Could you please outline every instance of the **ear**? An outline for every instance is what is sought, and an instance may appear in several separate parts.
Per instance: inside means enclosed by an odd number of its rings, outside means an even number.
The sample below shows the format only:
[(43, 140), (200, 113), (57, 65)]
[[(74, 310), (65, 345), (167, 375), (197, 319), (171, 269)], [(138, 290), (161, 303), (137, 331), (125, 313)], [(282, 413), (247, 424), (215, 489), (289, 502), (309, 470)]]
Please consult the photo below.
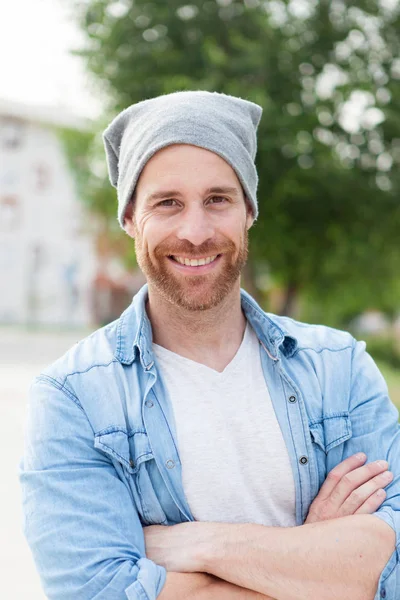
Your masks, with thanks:
[(248, 231), (253, 224), (254, 220), (253, 210), (249, 202), (246, 196), (245, 198), (246, 212), (246, 227)]
[(135, 233), (134, 212), (134, 208), (133, 203), (134, 202), (130, 201), (127, 206), (124, 217), (124, 229), (129, 236), (133, 238), (135, 238)]

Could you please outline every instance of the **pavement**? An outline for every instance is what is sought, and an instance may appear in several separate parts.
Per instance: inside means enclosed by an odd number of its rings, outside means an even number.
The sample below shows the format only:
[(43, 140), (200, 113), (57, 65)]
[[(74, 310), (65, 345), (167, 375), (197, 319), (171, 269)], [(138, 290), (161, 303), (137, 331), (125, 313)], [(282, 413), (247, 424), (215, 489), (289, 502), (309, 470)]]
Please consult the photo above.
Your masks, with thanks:
[(23, 433), (29, 385), (35, 375), (39, 374), (42, 368), (60, 356), (77, 341), (89, 333), (85, 331), (69, 332), (32, 331), (7, 327), (0, 327), (0, 421), (3, 425), (0, 440), (0, 449), (2, 458), (3, 472), (0, 481), (0, 536), (3, 541), (0, 547), (0, 564), (1, 600), (45, 600), (31, 554), (22, 532), (22, 516), (20, 490), (18, 478), (18, 468), (23, 450)]

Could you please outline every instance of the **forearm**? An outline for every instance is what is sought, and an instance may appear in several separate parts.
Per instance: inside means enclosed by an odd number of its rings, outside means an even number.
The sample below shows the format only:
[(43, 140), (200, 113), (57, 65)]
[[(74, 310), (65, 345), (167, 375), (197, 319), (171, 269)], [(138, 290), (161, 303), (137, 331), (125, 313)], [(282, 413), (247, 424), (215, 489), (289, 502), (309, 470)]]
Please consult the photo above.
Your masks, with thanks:
[(242, 588), (211, 575), (204, 573), (184, 573), (168, 572), (165, 584), (160, 595), (158, 596), (158, 600), (273, 600), (273, 599), (260, 593)]
[(387, 524), (370, 515), (358, 515), (291, 528), (274, 528), (251, 524), (233, 524), (213, 523), (209, 533), (207, 549), (202, 570), (236, 585), (251, 589), (280, 600), (297, 600), (301, 598), (317, 598), (321, 600), (373, 600), (380, 575), (395, 547), (395, 534)]

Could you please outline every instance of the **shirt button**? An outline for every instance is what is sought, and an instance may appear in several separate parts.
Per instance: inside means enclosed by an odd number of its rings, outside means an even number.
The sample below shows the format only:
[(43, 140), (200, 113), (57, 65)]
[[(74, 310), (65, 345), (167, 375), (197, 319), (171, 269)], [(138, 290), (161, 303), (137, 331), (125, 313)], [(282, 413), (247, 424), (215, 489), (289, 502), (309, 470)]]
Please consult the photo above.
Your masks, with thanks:
[(153, 407), (154, 405), (154, 403), (150, 400), (146, 400), (145, 405), (148, 407)]
[(129, 462), (130, 467), (133, 468), (135, 467), (135, 463), (133, 459), (130, 459)]
[(170, 469), (174, 468), (175, 464), (176, 463), (172, 460), (170, 459), (166, 461), (166, 465), (168, 469)]
[(296, 396), (293, 396), (293, 395), (289, 397), (289, 402), (291, 403), (295, 403), (297, 400)]
[(299, 460), (300, 464), (305, 465), (308, 463), (308, 458), (305, 456), (301, 456)]
[(381, 598), (386, 598), (386, 592), (385, 588), (382, 588), (380, 594)]

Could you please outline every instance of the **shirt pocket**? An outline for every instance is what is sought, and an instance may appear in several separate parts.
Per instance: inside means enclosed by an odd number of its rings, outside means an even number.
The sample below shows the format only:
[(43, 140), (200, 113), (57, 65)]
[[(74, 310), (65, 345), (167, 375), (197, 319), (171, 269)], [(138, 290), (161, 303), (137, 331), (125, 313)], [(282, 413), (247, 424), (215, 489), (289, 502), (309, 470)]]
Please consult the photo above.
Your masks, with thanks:
[(337, 464), (343, 461), (344, 445), (352, 436), (352, 427), (348, 411), (325, 416), (320, 420), (309, 423), (310, 434), (312, 440), (318, 468), (319, 483), (320, 487), (325, 480), (328, 472)]
[(110, 428), (95, 435), (95, 446), (110, 456), (122, 466), (124, 477), (131, 491), (142, 525), (167, 524), (167, 518), (154, 488), (150, 474), (152, 469), (157, 468), (146, 432), (141, 431), (128, 434), (124, 429)]

